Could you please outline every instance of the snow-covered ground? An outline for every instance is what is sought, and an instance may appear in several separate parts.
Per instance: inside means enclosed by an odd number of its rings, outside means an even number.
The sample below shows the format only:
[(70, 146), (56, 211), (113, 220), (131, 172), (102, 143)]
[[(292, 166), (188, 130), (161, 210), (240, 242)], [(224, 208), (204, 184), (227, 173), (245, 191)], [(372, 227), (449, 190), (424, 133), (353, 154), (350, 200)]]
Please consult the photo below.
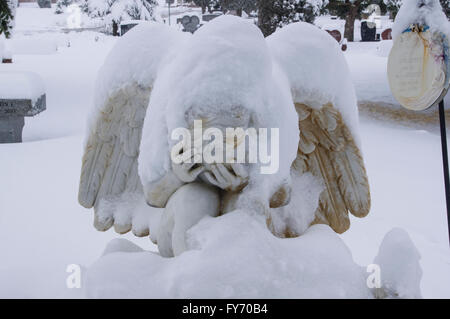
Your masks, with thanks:
[[(93, 102), (93, 89), (97, 71), (116, 39), (95, 32), (65, 33), (55, 32), (54, 15), (47, 9), (20, 8), (15, 39), (17, 50), (13, 64), (0, 64), (0, 71), (27, 70), (39, 74), (44, 80), (47, 96), (47, 110), (34, 118), (27, 118), (24, 130), (24, 144), (0, 144), (0, 297), (83, 297), (82, 289), (67, 289), (66, 282), (68, 265), (77, 264), (87, 267), (96, 261), (109, 241), (120, 236), (111, 231), (104, 233), (97, 232), (92, 225), (93, 214), (76, 203), (86, 120)], [(355, 261), (362, 266), (372, 263), (384, 235), (393, 227), (400, 227), (407, 230), (422, 256), (423, 277), (421, 285), (423, 297), (450, 298), (450, 253), (447, 227), (439, 135), (425, 131), (409, 129), (364, 117), (360, 119), (362, 143), (372, 194), (372, 209), (368, 217), (360, 220), (353, 218), (351, 229), (341, 236), (351, 250)], [(392, 102), (385, 73), (386, 55), (376, 50), (380, 43), (351, 43), (345, 55), (349, 63), (359, 99)], [(147, 237), (139, 239), (127, 234), (125, 237), (147, 250), (156, 250)], [(36, 33), (28, 32), (36, 29), (53, 31)], [(37, 15), (30, 20), (31, 13), (24, 10), (31, 10)]]

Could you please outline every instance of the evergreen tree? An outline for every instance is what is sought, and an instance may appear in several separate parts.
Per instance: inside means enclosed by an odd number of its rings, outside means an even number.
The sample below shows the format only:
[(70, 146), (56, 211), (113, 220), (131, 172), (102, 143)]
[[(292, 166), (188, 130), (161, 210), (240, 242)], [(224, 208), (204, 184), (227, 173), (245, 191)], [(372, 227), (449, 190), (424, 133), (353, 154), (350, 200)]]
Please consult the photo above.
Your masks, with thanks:
[(212, 2), (211, 0), (193, 0), (193, 3), (197, 6), (201, 7), (202, 11), (202, 14), (205, 14), (207, 9), (209, 11), (211, 10), (211, 6)]
[(330, 14), (338, 16), (340, 18), (345, 20), (344, 38), (345, 38), (349, 41), (354, 41), (354, 24), (356, 19), (360, 19), (362, 12), (366, 9), (368, 5), (373, 4), (379, 4), (375, 1), (369, 0), (330, 0), (327, 8)]
[(257, 6), (257, 0), (221, 0), (220, 3), (223, 11), (224, 10), (236, 10), (236, 12), (238, 16), (242, 16), (242, 12), (250, 13), (252, 11), (256, 10)]
[(106, 27), (108, 32), (112, 33), (113, 35), (117, 35), (120, 23), (125, 20), (155, 20), (155, 8), (158, 4), (156, 0), (83, 0), (87, 2), (81, 9), (88, 12), (86, 13), (92, 18), (101, 18), (107, 23)]
[(313, 23), (316, 16), (320, 15), (320, 14), (328, 2), (328, 0), (258, 0), (257, 4), (258, 10), (258, 26), (266, 37), (271, 34), (278, 28), (293, 22), (302, 21)]
[(4, 34), (8, 39), (11, 35), (11, 33), (14, 26), (14, 19), (18, 3), (17, 0), (0, 0), (0, 34)]

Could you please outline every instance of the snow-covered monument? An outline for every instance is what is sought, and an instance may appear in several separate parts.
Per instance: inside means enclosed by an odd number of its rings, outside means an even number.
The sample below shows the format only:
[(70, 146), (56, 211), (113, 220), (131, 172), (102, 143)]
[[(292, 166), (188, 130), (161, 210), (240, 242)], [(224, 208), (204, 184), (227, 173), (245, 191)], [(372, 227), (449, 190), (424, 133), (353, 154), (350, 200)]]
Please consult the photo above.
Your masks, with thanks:
[[(347, 65), (338, 43), (324, 31), (305, 23), (294, 23), (265, 38), (257, 27), (237, 17), (223, 16), (212, 20), (192, 35), (150, 22), (138, 25), (119, 40), (100, 71), (97, 83), (95, 105), (90, 120), (83, 158), (78, 201), (86, 208), (94, 208), (94, 227), (103, 232), (113, 227), (120, 235), (131, 231), (137, 236), (148, 236), (158, 247), (159, 253), (149, 252), (124, 239), (116, 239), (109, 244), (101, 258), (89, 268), (86, 279), (86, 294), (90, 297), (242, 297), (246, 298), (277, 297), (326, 297), (349, 298), (420, 297), (420, 256), (406, 233), (398, 229), (388, 232), (373, 265), (367, 268), (357, 265), (339, 235), (350, 227), (349, 214), (364, 218), (370, 211), (370, 191), (360, 144), (355, 92)], [(252, 139), (258, 143), (258, 152), (252, 154)], [(193, 135), (180, 141), (181, 132)], [(231, 138), (226, 134), (230, 128), (235, 132)], [(245, 156), (239, 160), (240, 149)]]

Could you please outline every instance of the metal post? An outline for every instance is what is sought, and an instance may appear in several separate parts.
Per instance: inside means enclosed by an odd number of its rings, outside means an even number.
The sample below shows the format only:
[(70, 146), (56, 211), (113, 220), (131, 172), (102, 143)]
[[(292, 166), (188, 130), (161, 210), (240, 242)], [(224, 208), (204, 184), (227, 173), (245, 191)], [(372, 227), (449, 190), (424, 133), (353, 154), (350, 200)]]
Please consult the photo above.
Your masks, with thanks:
[(168, 3), (168, 12), (169, 26), (171, 25), (170, 12), (170, 10), (171, 0), (169, 0)]
[(442, 151), (443, 165), (444, 175), (445, 189), (446, 203), (447, 213), (447, 217), (449, 236), (450, 241), (450, 185), (449, 172), (448, 153), (447, 144), (446, 127), (445, 118), (444, 103), (443, 98), (439, 105), (440, 128), (441, 140)]

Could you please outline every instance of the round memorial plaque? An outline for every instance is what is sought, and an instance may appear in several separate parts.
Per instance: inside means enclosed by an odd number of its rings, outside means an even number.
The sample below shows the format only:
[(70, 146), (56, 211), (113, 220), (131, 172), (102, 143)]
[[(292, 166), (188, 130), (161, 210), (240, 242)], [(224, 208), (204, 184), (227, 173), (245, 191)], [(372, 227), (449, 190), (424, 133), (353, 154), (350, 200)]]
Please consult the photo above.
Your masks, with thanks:
[(426, 26), (413, 26), (403, 32), (395, 41), (388, 59), (388, 78), (391, 91), (398, 102), (407, 109), (418, 111), (424, 110), (438, 103), (444, 96), (448, 88), (449, 82), (450, 66), (448, 61), (449, 45), (447, 37), (443, 33), (437, 32), (433, 32)]

